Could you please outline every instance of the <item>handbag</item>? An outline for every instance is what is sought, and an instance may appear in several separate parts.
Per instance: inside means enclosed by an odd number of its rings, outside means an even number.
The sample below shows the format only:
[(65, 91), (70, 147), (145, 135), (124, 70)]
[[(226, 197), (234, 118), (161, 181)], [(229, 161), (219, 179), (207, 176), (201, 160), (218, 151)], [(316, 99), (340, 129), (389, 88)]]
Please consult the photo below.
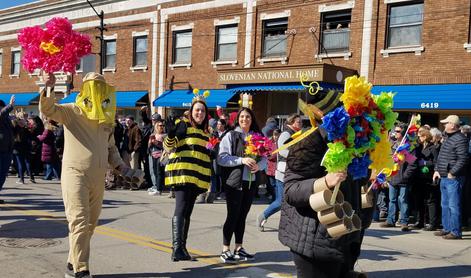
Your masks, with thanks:
[(169, 156), (171, 152), (168, 152), (165, 150), (161, 152), (160, 160), (160, 164), (163, 166), (166, 166), (168, 164), (169, 160)]
[(157, 159), (161, 157), (162, 153), (162, 151), (158, 150), (160, 151), (152, 151), (151, 154), (152, 158)]

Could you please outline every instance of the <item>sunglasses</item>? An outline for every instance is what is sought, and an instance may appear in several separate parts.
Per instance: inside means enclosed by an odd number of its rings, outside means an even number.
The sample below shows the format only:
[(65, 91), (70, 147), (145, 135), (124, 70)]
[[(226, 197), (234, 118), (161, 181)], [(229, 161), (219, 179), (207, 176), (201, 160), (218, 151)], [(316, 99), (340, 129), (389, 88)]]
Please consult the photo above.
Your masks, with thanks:
[(402, 130), (395, 130), (394, 132), (398, 133), (402, 132)]

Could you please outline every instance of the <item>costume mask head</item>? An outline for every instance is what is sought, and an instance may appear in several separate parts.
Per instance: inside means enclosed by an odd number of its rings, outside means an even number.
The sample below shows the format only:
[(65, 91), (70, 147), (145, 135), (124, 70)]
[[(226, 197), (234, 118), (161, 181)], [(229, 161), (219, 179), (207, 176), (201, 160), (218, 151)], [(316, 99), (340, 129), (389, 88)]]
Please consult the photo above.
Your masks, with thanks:
[(116, 99), (114, 87), (107, 84), (103, 76), (97, 73), (91, 72), (84, 77), (82, 89), (76, 99), (76, 104), (90, 120), (98, 120), (100, 123), (113, 124), (114, 122), (116, 110)]

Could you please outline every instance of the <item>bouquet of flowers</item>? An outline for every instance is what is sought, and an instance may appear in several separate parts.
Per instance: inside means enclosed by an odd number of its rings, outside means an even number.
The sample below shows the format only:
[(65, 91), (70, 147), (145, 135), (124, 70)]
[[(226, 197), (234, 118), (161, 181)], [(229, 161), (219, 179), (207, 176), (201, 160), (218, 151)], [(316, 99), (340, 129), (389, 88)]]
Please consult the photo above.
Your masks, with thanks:
[(215, 148), (220, 142), (219, 138), (218, 138), (214, 136), (209, 139), (207, 145), (206, 143), (206, 148), (211, 151), (215, 149)]
[(66, 72), (75, 73), (76, 65), (80, 62), (80, 58), (91, 53), (92, 45), (89, 36), (81, 34), (72, 30), (72, 25), (67, 18), (61, 18), (57, 17), (46, 22), (44, 30), (39, 26), (27, 27), (21, 30), (18, 35), (18, 40), (24, 51), (22, 62), (24, 69), (30, 73), (37, 69), (42, 69), (47, 73), (51, 73), (62, 70)]
[[(258, 133), (248, 135), (245, 139), (245, 156), (254, 159), (257, 163), (263, 158), (268, 158), (268, 157), (274, 149), (274, 145), (272, 141), (268, 138)], [(249, 173), (249, 188), (252, 180), (252, 173)]]
[(328, 150), (324, 157), (322, 164), (330, 172), (348, 171), (352, 176), (354, 180), (367, 177), (368, 173), (368, 167), (374, 169), (378, 172), (384, 168), (392, 168), (393, 163), (392, 158), (384, 154), (390, 151), (390, 144), (388, 140), (388, 132), (392, 127), (397, 117), (397, 113), (392, 112), (393, 100), (393, 93), (383, 93), (375, 97), (371, 93), (372, 84), (368, 83), (363, 77), (352, 76), (347, 78), (345, 82), (345, 91), (340, 99), (344, 105), (336, 109), (324, 116), (322, 126), (328, 132)]

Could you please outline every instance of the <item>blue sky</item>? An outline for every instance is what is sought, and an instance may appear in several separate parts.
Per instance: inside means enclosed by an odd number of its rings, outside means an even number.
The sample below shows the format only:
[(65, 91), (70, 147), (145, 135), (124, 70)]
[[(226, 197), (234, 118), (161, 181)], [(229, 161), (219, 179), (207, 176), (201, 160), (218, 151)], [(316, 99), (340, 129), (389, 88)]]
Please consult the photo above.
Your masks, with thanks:
[(38, 0), (3, 0), (1, 1), (0, 2), (0, 9), (3, 9), (19, 5), (34, 2)]

